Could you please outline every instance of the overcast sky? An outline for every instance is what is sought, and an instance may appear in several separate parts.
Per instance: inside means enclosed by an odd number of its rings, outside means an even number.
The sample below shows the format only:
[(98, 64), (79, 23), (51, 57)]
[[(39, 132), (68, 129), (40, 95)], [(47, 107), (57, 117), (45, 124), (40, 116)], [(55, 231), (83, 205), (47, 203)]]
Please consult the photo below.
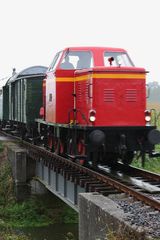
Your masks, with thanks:
[(160, 35), (159, 31), (160, 15), (160, 0), (0, 0), (0, 78), (10, 76), (14, 66), (18, 72), (28, 67), (35, 65), (43, 65), (48, 67), (56, 52), (66, 47), (73, 46), (99, 46), (118, 47), (126, 49), (136, 66), (143, 67), (150, 72), (147, 77), (148, 81), (160, 81), (160, 62), (159, 58), (160, 50)]

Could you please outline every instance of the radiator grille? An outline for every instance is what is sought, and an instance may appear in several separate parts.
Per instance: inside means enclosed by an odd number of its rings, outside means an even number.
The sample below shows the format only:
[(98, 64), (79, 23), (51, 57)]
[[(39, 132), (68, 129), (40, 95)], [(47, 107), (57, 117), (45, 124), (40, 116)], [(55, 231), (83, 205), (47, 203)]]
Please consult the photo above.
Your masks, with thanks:
[(128, 102), (136, 102), (137, 100), (137, 93), (136, 89), (126, 89), (125, 98), (127, 103)]
[(81, 83), (77, 83), (77, 92), (76, 97), (77, 95), (77, 101), (82, 102), (87, 101), (88, 97), (88, 84), (87, 83), (82, 85)]
[(115, 90), (113, 89), (104, 89), (104, 102), (114, 102), (115, 100)]
[(77, 86), (77, 100), (81, 102), (82, 100), (82, 93), (81, 84), (78, 83)]

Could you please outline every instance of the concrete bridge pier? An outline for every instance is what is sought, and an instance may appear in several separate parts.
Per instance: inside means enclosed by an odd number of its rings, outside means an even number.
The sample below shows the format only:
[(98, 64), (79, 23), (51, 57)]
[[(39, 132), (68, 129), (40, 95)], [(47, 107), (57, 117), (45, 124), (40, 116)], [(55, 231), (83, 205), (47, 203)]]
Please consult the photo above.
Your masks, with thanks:
[(8, 146), (8, 158), (11, 163), (12, 168), (12, 172), (15, 184), (15, 191), (16, 197), (18, 201), (22, 201), (27, 198), (30, 194), (30, 184), (28, 183), (31, 178), (35, 176), (35, 168), (36, 166), (35, 161), (27, 157), (27, 150), (22, 148), (15, 144), (12, 144)]

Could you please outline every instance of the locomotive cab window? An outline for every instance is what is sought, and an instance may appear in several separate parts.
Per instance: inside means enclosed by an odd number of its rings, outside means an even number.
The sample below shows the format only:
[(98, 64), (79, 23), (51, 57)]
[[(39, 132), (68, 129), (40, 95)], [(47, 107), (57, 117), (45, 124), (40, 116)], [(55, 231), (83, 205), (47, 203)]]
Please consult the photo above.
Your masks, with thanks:
[(55, 56), (50, 66), (49, 65), (48, 71), (52, 71), (56, 69), (57, 66), (62, 55), (62, 51), (60, 52), (58, 52)]
[(127, 54), (128, 53), (122, 52), (105, 52), (104, 55), (104, 66), (108, 67), (109, 66), (118, 67), (122, 66), (127, 67), (133, 67), (134, 65), (131, 60)]
[(89, 68), (93, 67), (93, 60), (92, 53), (89, 51), (70, 51), (68, 52), (67, 52), (63, 59), (61, 65), (60, 63), (60, 68), (63, 69), (80, 69)]

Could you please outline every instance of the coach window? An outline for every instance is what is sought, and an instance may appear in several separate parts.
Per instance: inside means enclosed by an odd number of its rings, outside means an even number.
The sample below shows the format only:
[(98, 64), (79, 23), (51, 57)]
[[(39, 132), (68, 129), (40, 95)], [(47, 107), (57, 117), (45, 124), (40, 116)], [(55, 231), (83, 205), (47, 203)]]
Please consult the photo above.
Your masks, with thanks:
[(60, 52), (58, 52), (55, 56), (51, 64), (48, 69), (48, 71), (54, 71), (56, 68), (62, 55), (62, 51)]

